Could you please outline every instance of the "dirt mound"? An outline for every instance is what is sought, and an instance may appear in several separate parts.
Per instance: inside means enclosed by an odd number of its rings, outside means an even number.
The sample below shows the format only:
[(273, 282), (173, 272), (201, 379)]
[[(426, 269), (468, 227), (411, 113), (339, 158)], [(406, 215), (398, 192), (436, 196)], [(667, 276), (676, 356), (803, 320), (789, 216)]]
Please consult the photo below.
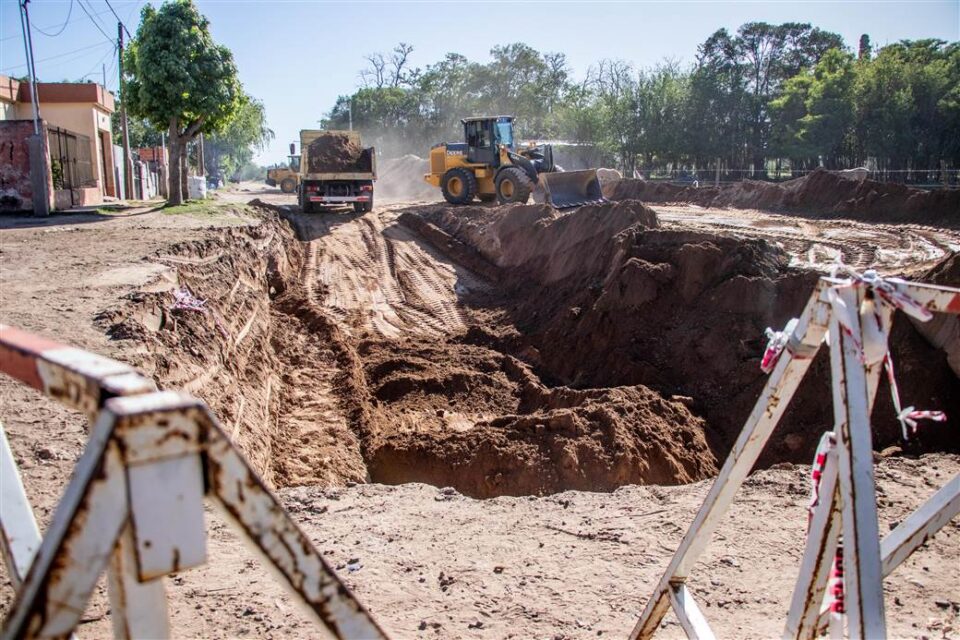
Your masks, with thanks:
[(372, 159), (370, 150), (362, 148), (354, 138), (344, 133), (330, 132), (322, 135), (311, 142), (308, 147), (308, 172), (313, 173), (329, 173), (368, 172), (372, 171)]
[[(509, 268), (522, 266), (527, 274), (546, 284), (565, 278), (574, 272), (597, 267), (610, 257), (605, 253), (591, 251), (601, 247), (622, 231), (637, 225), (647, 228), (656, 228), (659, 224), (654, 212), (637, 201), (626, 201), (612, 204), (589, 205), (576, 209), (575, 216), (559, 211), (545, 204), (513, 205), (502, 207), (442, 207), (426, 213), (426, 218), (449, 233), (474, 247), (489, 261), (500, 267)], [(582, 255), (592, 265), (586, 265), (570, 259), (572, 255)]]
[(624, 484), (681, 484), (716, 473), (716, 461), (705, 441), (702, 420), (692, 415), (680, 401), (668, 401), (644, 386), (581, 390), (565, 388), (547, 389), (524, 363), (483, 345), (448, 342), (440, 344), (368, 344), (361, 347), (366, 380), (376, 405), (368, 415), (372, 431), (368, 456), (371, 479), (388, 484), (415, 481), (453, 487), (472, 497), (553, 493), (570, 489), (608, 491)]
[(925, 190), (908, 187), (904, 185), (866, 180), (854, 180), (836, 173), (819, 169), (806, 176), (778, 184), (747, 180), (718, 187), (696, 187), (632, 179), (605, 184), (605, 195), (614, 200), (635, 199), (648, 202), (685, 202), (710, 207), (734, 207), (794, 211), (802, 213), (884, 222), (907, 222), (955, 227), (960, 209), (960, 190), (939, 189)]
[[(653, 212), (636, 202), (626, 201), (560, 213), (536, 206), (495, 208), (444, 208), (425, 213), (425, 218), (501, 267), (509, 319), (522, 332), (512, 348), (546, 380), (576, 388), (644, 384), (667, 396), (686, 396), (694, 412), (706, 417), (717, 457), (726, 454), (767, 379), (758, 366), (765, 344), (764, 327), (780, 327), (800, 313), (813, 288), (817, 274), (789, 267), (789, 256), (781, 249), (763, 240), (659, 228)], [(831, 424), (829, 363), (824, 349), (767, 450), (763, 462), (807, 461), (825, 425)], [(951, 410), (960, 389), (943, 356), (923, 341), (904, 321), (897, 320), (893, 349), (911, 403), (927, 408)], [(898, 442), (899, 425), (887, 407), (889, 396), (878, 401), (874, 424), (878, 447)], [(919, 448), (952, 448), (944, 441), (955, 423), (931, 426)]]
[(423, 176), (429, 172), (429, 161), (412, 154), (408, 154), (397, 158), (390, 158), (379, 163), (378, 170), (377, 194), (382, 197), (409, 200), (438, 200), (440, 196), (440, 190), (424, 182)]

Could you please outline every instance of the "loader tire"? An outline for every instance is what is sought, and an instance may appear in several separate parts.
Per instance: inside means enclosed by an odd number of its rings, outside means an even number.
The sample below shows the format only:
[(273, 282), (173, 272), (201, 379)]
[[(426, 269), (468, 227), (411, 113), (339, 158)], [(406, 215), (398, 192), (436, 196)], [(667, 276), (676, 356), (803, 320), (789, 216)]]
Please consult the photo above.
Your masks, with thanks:
[(285, 178), (280, 184), (281, 191), (284, 193), (294, 193), (296, 190), (296, 181), (292, 178)]
[(502, 170), (497, 176), (495, 181), (496, 191), (498, 202), (502, 204), (511, 203), (526, 203), (534, 186), (532, 182), (526, 174), (520, 169), (516, 167), (509, 167)]
[(475, 197), (477, 190), (477, 184), (476, 179), (472, 172), (462, 168), (455, 168), (447, 171), (443, 176), (441, 183), (441, 188), (445, 199), (452, 204), (465, 204), (470, 202)]

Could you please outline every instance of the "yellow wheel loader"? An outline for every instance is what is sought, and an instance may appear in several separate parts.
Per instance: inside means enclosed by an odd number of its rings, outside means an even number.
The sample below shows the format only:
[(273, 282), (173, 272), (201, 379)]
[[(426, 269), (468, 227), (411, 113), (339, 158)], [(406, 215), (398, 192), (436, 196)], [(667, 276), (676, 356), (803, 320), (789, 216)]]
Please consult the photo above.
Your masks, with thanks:
[(298, 189), (300, 181), (300, 155), (294, 154), (295, 147), (293, 143), (290, 144), (290, 155), (288, 157), (288, 166), (269, 169), (267, 175), (265, 182), (272, 187), (279, 186), (283, 193), (296, 193)]
[(542, 192), (544, 201), (556, 208), (566, 208), (604, 201), (596, 169), (566, 172), (554, 163), (552, 146), (544, 144), (518, 148), (514, 141), (512, 116), (472, 117), (462, 120), (465, 143), (442, 143), (432, 146), (430, 153), (430, 173), (423, 175), (426, 182), (441, 189), (444, 197), (450, 204), (466, 204), (477, 198), (482, 201), (497, 201), (501, 203), (526, 203), (533, 192)]

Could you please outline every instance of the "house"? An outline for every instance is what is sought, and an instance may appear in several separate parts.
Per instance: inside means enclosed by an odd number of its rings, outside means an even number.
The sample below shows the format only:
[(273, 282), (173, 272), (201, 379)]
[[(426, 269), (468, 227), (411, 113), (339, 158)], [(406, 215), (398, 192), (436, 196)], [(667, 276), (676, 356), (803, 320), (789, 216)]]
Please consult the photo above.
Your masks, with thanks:
[[(54, 207), (58, 209), (102, 203), (106, 197), (118, 197), (118, 179), (112, 137), (111, 116), (115, 109), (114, 96), (98, 83), (38, 83), (39, 110), (46, 141)], [(34, 133), (31, 84), (0, 75), (0, 205), (6, 208), (32, 209), (28, 140)]]

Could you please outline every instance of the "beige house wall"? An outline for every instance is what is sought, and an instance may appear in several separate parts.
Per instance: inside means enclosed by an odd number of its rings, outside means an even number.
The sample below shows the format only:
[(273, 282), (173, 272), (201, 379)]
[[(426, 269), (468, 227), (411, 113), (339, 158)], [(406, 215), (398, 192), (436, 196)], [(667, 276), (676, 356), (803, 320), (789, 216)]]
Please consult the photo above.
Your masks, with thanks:
[[(89, 103), (47, 103), (40, 106), (41, 115), (51, 129), (57, 127), (87, 136), (90, 140), (91, 159), (97, 164), (97, 186), (103, 195), (115, 195), (113, 165), (113, 154), (110, 115)], [(104, 136), (108, 142), (106, 146), (102, 145)]]

